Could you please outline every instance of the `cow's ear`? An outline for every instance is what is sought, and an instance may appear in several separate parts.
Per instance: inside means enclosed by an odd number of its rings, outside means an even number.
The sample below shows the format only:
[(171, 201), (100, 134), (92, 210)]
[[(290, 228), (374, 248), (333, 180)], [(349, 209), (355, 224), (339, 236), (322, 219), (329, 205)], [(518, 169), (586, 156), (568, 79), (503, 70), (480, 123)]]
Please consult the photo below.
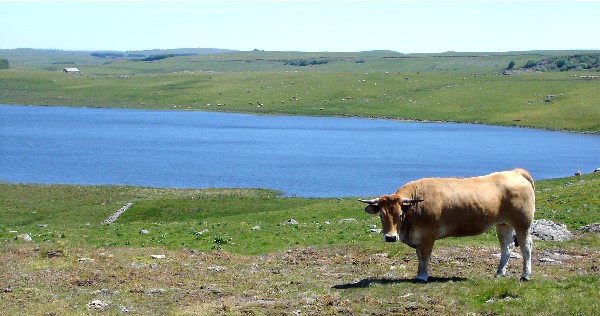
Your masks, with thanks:
[(366, 212), (370, 214), (375, 214), (379, 213), (380, 209), (381, 208), (377, 205), (369, 205), (365, 208), (365, 212)]

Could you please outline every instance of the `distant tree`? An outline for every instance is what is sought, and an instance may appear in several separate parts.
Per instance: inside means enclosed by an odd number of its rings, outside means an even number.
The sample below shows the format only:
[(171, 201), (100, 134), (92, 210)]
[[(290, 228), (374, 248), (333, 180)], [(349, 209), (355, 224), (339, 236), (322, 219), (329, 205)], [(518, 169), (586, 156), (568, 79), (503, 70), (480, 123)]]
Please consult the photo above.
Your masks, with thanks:
[(513, 69), (513, 68), (515, 65), (516, 64), (515, 61), (511, 60), (506, 68), (506, 70), (510, 70)]
[(124, 57), (124, 55), (120, 53), (106, 53), (94, 52), (90, 54), (92, 55), (90, 56), (101, 58), (109, 58), (113, 59), (120, 58)]
[(525, 64), (524, 68), (532, 68), (537, 65), (537, 62), (533, 61), (534, 60), (530, 60)]
[(557, 61), (556, 64), (557, 67), (560, 68), (564, 67), (567, 63), (567, 60), (565, 59), (561, 59)]
[(151, 55), (145, 58), (139, 60), (144, 61), (153, 61), (160, 60), (176, 56), (173, 54), (161, 54), (157, 55)]
[(9, 61), (6, 59), (0, 59), (0, 69), (9, 69)]

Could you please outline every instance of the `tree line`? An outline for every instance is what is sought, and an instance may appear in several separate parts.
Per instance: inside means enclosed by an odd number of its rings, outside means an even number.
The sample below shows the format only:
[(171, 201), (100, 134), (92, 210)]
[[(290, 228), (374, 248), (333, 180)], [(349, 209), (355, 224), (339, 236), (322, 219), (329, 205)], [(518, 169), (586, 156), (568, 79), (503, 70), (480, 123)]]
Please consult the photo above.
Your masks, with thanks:
[[(528, 60), (522, 68), (525, 69), (531, 69), (541, 71), (565, 71), (581, 69), (590, 70), (595, 69), (600, 72), (600, 54), (596, 53), (590, 54), (578, 54), (565, 56), (546, 58), (538, 61), (532, 60)], [(506, 69), (509, 70), (514, 69), (516, 62), (511, 60)]]

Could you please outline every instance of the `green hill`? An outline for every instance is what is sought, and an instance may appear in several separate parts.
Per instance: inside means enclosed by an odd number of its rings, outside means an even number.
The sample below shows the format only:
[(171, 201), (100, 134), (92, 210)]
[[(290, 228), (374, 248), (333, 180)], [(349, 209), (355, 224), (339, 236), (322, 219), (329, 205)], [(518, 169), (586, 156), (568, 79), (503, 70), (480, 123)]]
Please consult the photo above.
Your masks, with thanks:
[[(217, 54), (195, 54), (193, 50), (138, 52), (125, 52), (123, 58), (94, 58), (90, 52), (72, 52), (20, 49), (0, 51), (0, 57), (9, 60), (11, 69), (0, 71), (1, 103), (10, 104), (201, 110), (265, 114), (375, 117), (398, 119), (464, 122), (598, 133), (600, 129), (600, 82), (595, 62), (600, 54), (594, 51), (552, 51), (485, 53), (404, 54), (386, 51), (321, 53), (315, 52), (221, 52)], [(77, 67), (82, 71), (78, 74), (66, 74), (60, 71), (66, 67)], [(510, 62), (516, 70), (530, 64), (527, 71), (505, 72)], [(141, 62), (141, 56), (151, 54), (162, 58)], [(539, 68), (538, 63), (557, 67)]]

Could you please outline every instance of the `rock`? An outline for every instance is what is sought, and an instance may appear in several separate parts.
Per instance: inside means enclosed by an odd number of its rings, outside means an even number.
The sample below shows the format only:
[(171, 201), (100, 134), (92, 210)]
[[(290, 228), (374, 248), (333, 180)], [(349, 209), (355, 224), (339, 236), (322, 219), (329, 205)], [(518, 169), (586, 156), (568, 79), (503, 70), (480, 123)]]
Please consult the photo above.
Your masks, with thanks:
[(50, 251), (46, 254), (47, 258), (51, 258), (60, 257), (64, 254), (60, 251)]
[(91, 258), (87, 258), (85, 257), (83, 258), (78, 258), (77, 261), (80, 262), (92, 262), (95, 260)]
[(543, 258), (540, 258), (539, 261), (543, 263), (559, 263), (561, 262), (554, 259), (546, 257)]
[(575, 176), (581, 176), (582, 175), (581, 171), (576, 171), (575, 174)]
[[(518, 253), (514, 252), (511, 252), (509, 256), (513, 259), (522, 259), (522, 255)], [(501, 256), (500, 252), (495, 254), (492, 254), (492, 256), (496, 258), (500, 258)]]
[(593, 233), (600, 234), (600, 223), (594, 223), (584, 226), (583, 226), (578, 229), (582, 232)]
[(369, 229), (368, 232), (371, 233), (381, 233), (382, 231), (382, 229), (381, 229), (371, 228), (373, 229)]
[(346, 219), (342, 219), (337, 222), (341, 224), (344, 223), (352, 223), (358, 221), (354, 218), (348, 218)]
[(47, 224), (38, 224), (37, 227), (44, 228), (48, 226)]
[(154, 288), (156, 289), (152, 289), (144, 291), (145, 294), (149, 296), (156, 295), (164, 294), (167, 291), (161, 288)]
[(119, 306), (119, 310), (124, 313), (127, 313), (132, 311), (133, 310), (129, 307), (125, 306)]
[(564, 241), (569, 240), (574, 236), (569, 232), (564, 224), (557, 224), (549, 220), (545, 219), (539, 220), (534, 220), (531, 230), (532, 238), (545, 241)]
[(227, 270), (227, 268), (223, 266), (212, 266), (208, 267), (209, 272), (210, 271), (217, 272), (221, 272)]
[(151, 233), (147, 230), (145, 229), (143, 229), (139, 231), (139, 234), (144, 234), (142, 235), (147, 234)]
[(596, 168), (593, 172), (595, 173), (600, 172), (600, 168)]
[(262, 228), (259, 226), (255, 226), (251, 228), (252, 230), (257, 231), (255, 230), (259, 230)]
[(118, 291), (113, 291), (109, 289), (104, 288), (102, 289), (91, 292), (91, 294), (96, 295), (101, 295), (110, 296), (118, 293)]
[(369, 224), (371, 225), (367, 225), (368, 228), (373, 229), (377, 228), (377, 225), (373, 224)]
[(109, 303), (105, 301), (101, 300), (93, 300), (87, 304), (87, 307), (90, 309), (94, 309), (103, 310), (110, 305), (109, 304)]
[(206, 229), (204, 230), (203, 230), (199, 232), (196, 233), (196, 235), (202, 235), (210, 231)]
[(297, 225), (299, 224), (296, 220), (292, 219), (289, 220), (284, 222), (281, 224), (288, 225)]
[(100, 225), (104, 225), (109, 224), (117, 220), (119, 216), (129, 208), (131, 207), (133, 203), (129, 202), (130, 203), (127, 203), (122, 207), (109, 216), (108, 218), (103, 221), (102, 221)]
[(167, 257), (164, 255), (152, 255), (150, 256), (154, 259), (164, 259)]
[(32, 241), (32, 237), (28, 234), (21, 234), (17, 236), (16, 235), (15, 239), (21, 239), (25, 241)]

